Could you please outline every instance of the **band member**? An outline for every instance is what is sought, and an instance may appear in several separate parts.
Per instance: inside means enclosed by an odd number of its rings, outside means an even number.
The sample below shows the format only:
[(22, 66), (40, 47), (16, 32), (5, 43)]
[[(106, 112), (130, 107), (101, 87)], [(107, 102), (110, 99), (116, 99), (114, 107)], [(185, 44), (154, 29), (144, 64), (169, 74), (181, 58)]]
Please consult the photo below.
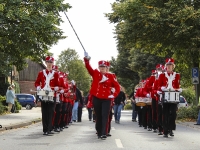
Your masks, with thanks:
[[(147, 121), (148, 131), (152, 131), (152, 114), (151, 99), (152, 99), (151, 94), (152, 86), (154, 81), (152, 80), (154, 80), (154, 76), (153, 75), (149, 77), (145, 85), (145, 88), (143, 89), (147, 90), (144, 92), (146, 92), (145, 94), (148, 100), (147, 103), (146, 107), (147, 111), (146, 119)], [(154, 70), (152, 70), (152, 75), (154, 72)]]
[(59, 71), (57, 66), (55, 66), (54, 70), (58, 72), (59, 76), (59, 83), (61, 87), (62, 87), (64, 88), (60, 90), (56, 92), (56, 101), (55, 112), (54, 127), (55, 127), (54, 130), (55, 132), (59, 132), (63, 130), (63, 129), (60, 125), (62, 112), (61, 114), (62, 110), (63, 98), (64, 89), (65, 89), (64, 78), (63, 73)]
[(37, 91), (44, 90), (48, 92), (52, 91), (56, 91), (54, 92), (54, 96), (53, 98), (54, 100), (53, 102), (47, 101), (43, 101), (43, 99), (41, 99), (42, 118), (42, 122), (44, 135), (52, 134), (51, 129), (52, 131), (52, 118), (54, 110), (54, 108), (56, 97), (56, 93), (55, 92), (58, 91), (59, 89), (59, 77), (58, 73), (53, 70), (52, 71), (52, 67), (54, 62), (54, 58), (50, 56), (48, 56), (47, 58), (46, 56), (45, 63), (47, 67), (43, 70), (39, 72), (38, 76), (35, 82), (35, 86), (37, 89)]
[[(67, 125), (67, 120), (66, 122), (67, 118), (68, 106), (68, 97), (66, 96), (66, 92), (67, 94), (69, 90), (68, 83), (67, 75), (65, 72), (63, 75), (64, 82), (63, 80), (64, 84), (65, 89), (64, 87), (63, 99), (62, 104), (61, 115), (60, 128), (65, 129), (63, 128), (68, 128)], [(55, 131), (58, 132), (59, 132), (59, 130)]]
[[(98, 138), (100, 138), (103, 140), (105, 140), (107, 136), (106, 135), (106, 128), (108, 120), (108, 118), (111, 106), (111, 99), (116, 97), (119, 93), (120, 92), (120, 88), (119, 84), (113, 76), (112, 74), (108, 73), (106, 73), (106, 61), (100, 61), (98, 62), (99, 68), (99, 70), (95, 69), (95, 70), (91, 68), (89, 61), (89, 57), (87, 53), (85, 51), (85, 55), (84, 59), (86, 68), (92, 77), (93, 79), (90, 92), (93, 97), (93, 103), (94, 109), (96, 116), (97, 122), (96, 120), (96, 125), (98, 136)], [(112, 95), (111, 90), (112, 86), (113, 87), (115, 88), (115, 91)]]
[(135, 97), (136, 99), (140, 99), (144, 101), (140, 102), (141, 103), (136, 103), (137, 107), (138, 115), (138, 121), (139, 127), (144, 127), (144, 129), (147, 129), (146, 113), (146, 106), (145, 108), (146, 104), (144, 100), (144, 96), (145, 98), (146, 96), (146, 95), (144, 91), (145, 91), (144, 88), (146, 82), (147, 81), (144, 80), (140, 81), (138, 88), (136, 92)]
[[(173, 72), (174, 68), (175, 68), (174, 59), (170, 58), (167, 58), (165, 62), (166, 72), (161, 74), (160, 75), (158, 81), (159, 79), (159, 90), (164, 92), (169, 91), (169, 92), (171, 91), (175, 92), (174, 91), (182, 92), (182, 90), (180, 87), (180, 74), (175, 72)], [(175, 121), (176, 117), (177, 103), (173, 103), (163, 102), (163, 121), (164, 137), (168, 137), (168, 134), (170, 134), (170, 136), (174, 136), (173, 131), (171, 130), (175, 130), (176, 126)], [(170, 101), (172, 101), (171, 98)]]
[[(110, 132), (111, 128), (111, 123), (114, 112), (114, 108), (113, 108), (115, 104), (114, 99), (115, 98), (111, 98), (111, 102), (112, 100), (111, 105), (109, 116), (109, 117), (107, 125), (107, 137), (111, 136)], [(108, 60), (106, 63), (106, 72), (112, 74), (115, 79), (116, 81), (117, 79), (115, 74), (110, 72), (110, 63)], [(115, 91), (115, 89), (113, 88), (111, 88), (111, 93), (114, 93)]]
[(159, 132), (158, 135), (163, 135), (163, 123), (162, 119), (163, 113), (163, 107), (161, 101), (162, 96), (161, 94), (162, 92), (157, 89), (159, 88), (158, 81), (159, 76), (163, 71), (164, 73), (163, 66), (162, 64), (158, 64), (157, 66), (156, 64), (156, 76), (153, 87), (152, 86), (153, 91), (152, 89), (152, 95), (156, 96), (155, 97), (155, 101), (153, 97), (152, 101), (153, 121), (153, 127), (155, 133), (157, 127)]

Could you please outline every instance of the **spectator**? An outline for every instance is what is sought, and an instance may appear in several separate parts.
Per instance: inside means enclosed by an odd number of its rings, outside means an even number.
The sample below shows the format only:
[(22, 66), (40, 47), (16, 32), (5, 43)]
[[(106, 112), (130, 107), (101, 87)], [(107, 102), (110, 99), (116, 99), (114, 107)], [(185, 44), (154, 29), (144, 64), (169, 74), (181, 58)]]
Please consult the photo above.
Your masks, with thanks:
[[(199, 110), (197, 122), (197, 123), (193, 125), (200, 125), (200, 109)], [(200, 104), (199, 107), (200, 108)]]
[(138, 122), (136, 120), (137, 116), (136, 105), (135, 96), (136, 90), (134, 90), (129, 97), (131, 99), (132, 109), (132, 121), (134, 122)]
[(12, 86), (9, 86), (7, 91), (6, 94), (6, 103), (8, 103), (8, 112), (11, 112), (12, 107), (14, 104), (15, 94), (14, 94)]
[(82, 115), (83, 101), (84, 97), (83, 96), (83, 91), (77, 90), (76, 91), (76, 97), (79, 97), (78, 104), (78, 122), (81, 122), (82, 120)]
[(92, 118), (93, 111), (92, 98), (92, 97), (88, 92), (88, 96), (87, 94), (85, 102), (88, 112), (88, 116), (90, 122), (91, 121), (93, 117)]
[(114, 113), (115, 121), (116, 123), (120, 123), (121, 111), (125, 104), (125, 100), (126, 98), (125, 94), (122, 89), (122, 87), (120, 87), (120, 92), (116, 98), (114, 100)]

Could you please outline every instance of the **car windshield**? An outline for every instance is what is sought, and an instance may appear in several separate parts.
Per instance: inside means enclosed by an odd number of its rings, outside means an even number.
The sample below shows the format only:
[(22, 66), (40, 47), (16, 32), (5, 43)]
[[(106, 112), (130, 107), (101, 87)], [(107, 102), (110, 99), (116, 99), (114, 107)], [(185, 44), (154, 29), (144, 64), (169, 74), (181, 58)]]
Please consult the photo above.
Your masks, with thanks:
[(185, 101), (183, 97), (180, 97), (180, 103), (185, 103)]

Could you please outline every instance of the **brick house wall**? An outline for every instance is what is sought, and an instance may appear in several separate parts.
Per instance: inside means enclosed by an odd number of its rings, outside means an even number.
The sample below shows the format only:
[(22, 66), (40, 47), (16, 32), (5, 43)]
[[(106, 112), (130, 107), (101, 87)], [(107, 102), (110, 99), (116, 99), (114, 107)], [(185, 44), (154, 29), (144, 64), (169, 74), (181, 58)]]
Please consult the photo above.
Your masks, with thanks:
[[(34, 85), (34, 84), (39, 72), (40, 71), (46, 68), (44, 64), (37, 63), (30, 60), (27, 60), (27, 64), (28, 64), (27, 68), (26, 68), (23, 70), (19, 71), (18, 77), (19, 75), (18, 81), (15, 81), (19, 83), (20, 89), (20, 93), (24, 93), (31, 94), (36, 96), (36, 92), (33, 92), (37, 90), (36, 89)], [(38, 103), (37, 106), (40, 106), (40, 103)], [(34, 91), (31, 91), (32, 90)]]

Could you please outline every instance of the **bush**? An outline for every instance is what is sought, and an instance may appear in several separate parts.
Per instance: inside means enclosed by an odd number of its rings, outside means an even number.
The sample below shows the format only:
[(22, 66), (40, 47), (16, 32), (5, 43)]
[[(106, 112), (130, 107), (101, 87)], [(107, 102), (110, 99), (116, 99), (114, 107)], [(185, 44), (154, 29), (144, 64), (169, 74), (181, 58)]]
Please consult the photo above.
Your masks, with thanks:
[(1, 96), (0, 94), (0, 114), (1, 114), (5, 113), (8, 109), (5, 96)]
[[(6, 97), (5, 96), (1, 96), (0, 94), (0, 114), (1, 114), (5, 113), (8, 109), (6, 101)], [(16, 112), (20, 112), (18, 111), (21, 110), (21, 106), (22, 107), (18, 101), (16, 100), (15, 99)]]
[(195, 100), (196, 102), (195, 92), (193, 88), (194, 87), (189, 87), (184, 90), (183, 91), (181, 94), (184, 98), (185, 96), (185, 98), (189, 104), (192, 104)]
[(124, 110), (132, 110), (132, 107), (131, 103), (129, 103), (124, 106)]
[(197, 119), (198, 117), (198, 115), (199, 107), (195, 106), (192, 106), (187, 108), (185, 107), (179, 108), (177, 112), (177, 117), (178, 121), (180, 119)]

